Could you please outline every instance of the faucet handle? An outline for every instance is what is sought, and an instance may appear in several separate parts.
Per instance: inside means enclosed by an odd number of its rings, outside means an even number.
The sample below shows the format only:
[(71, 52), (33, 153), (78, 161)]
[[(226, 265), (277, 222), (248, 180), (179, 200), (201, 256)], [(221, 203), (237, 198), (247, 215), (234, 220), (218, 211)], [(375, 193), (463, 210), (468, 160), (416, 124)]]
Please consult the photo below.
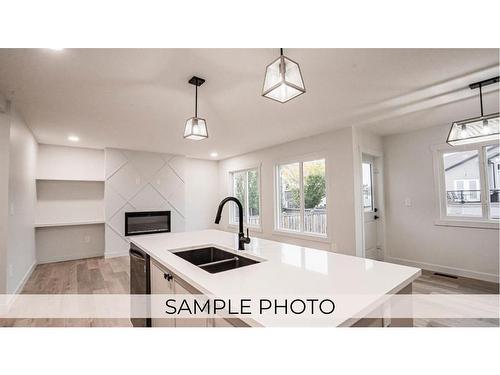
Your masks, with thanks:
[(247, 226), (246, 233), (246, 237), (244, 239), (244, 243), (248, 243), (247, 244), (251, 242), (251, 240), (249, 236), (249, 230)]

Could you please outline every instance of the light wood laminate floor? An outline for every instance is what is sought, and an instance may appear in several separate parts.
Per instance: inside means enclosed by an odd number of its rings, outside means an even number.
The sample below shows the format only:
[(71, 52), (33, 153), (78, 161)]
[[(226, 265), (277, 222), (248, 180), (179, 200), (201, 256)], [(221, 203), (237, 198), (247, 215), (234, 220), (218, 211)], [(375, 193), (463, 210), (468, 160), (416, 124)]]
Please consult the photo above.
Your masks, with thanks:
[[(413, 294), (499, 294), (499, 284), (463, 277), (451, 277), (436, 275), (434, 272), (423, 270), (421, 275), (413, 284)], [(499, 319), (479, 319), (415, 319), (414, 326), (421, 327), (499, 327)]]
[[(21, 293), (31, 294), (129, 294), (129, 257), (122, 257), (106, 259), (100, 257), (71, 261), (37, 265)], [(499, 284), (460, 277), (456, 279), (438, 275), (424, 270), (422, 276), (413, 283), (413, 294), (499, 294)], [(66, 326), (81, 327), (130, 327), (131, 325), (128, 319), (9, 319), (0, 321), (0, 326), (33, 327), (62, 327)], [(437, 320), (417, 319), (414, 322), (415, 326), (421, 327), (472, 326), (499, 327), (499, 319), (441, 319)]]
[[(129, 257), (119, 257), (106, 259), (102, 257), (77, 260), (37, 265), (35, 269), (22, 290), (22, 294), (128, 294), (130, 289), (129, 284)], [(4, 319), (0, 320), (0, 326), (33, 327), (132, 327), (129, 319)]]

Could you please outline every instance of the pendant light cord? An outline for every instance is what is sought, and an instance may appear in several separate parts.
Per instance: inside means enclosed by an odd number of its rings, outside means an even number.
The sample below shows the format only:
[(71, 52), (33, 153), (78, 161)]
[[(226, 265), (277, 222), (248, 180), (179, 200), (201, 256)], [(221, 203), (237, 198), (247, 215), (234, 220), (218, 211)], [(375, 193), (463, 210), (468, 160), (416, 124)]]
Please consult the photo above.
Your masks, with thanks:
[(479, 87), (480, 95), (480, 102), (481, 114), (481, 118), (483, 115), (483, 108), (482, 93), (482, 86), (480, 83)]
[(198, 85), (195, 85), (195, 118), (197, 118), (197, 95)]
[(282, 57), (283, 55), (283, 48), (280, 48), (280, 53)]

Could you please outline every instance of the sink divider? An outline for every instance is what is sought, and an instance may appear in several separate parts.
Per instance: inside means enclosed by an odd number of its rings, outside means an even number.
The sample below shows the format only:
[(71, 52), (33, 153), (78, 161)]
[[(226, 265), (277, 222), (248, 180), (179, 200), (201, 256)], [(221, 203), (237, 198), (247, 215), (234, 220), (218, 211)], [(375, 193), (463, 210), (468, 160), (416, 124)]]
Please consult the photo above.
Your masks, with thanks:
[(203, 267), (213, 265), (220, 264), (233, 261), (237, 261), (240, 259), (236, 256), (234, 257), (229, 259), (225, 259), (223, 260), (210, 262), (198, 265), (198, 267)]

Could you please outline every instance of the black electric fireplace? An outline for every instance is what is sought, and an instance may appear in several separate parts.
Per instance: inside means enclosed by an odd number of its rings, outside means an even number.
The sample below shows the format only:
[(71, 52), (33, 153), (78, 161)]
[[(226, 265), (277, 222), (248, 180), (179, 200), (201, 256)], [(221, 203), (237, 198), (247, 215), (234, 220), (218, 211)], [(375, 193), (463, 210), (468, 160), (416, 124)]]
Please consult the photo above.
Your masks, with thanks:
[(171, 211), (144, 211), (142, 212), (125, 212), (125, 236), (141, 235), (146, 234), (160, 233), (171, 232)]

